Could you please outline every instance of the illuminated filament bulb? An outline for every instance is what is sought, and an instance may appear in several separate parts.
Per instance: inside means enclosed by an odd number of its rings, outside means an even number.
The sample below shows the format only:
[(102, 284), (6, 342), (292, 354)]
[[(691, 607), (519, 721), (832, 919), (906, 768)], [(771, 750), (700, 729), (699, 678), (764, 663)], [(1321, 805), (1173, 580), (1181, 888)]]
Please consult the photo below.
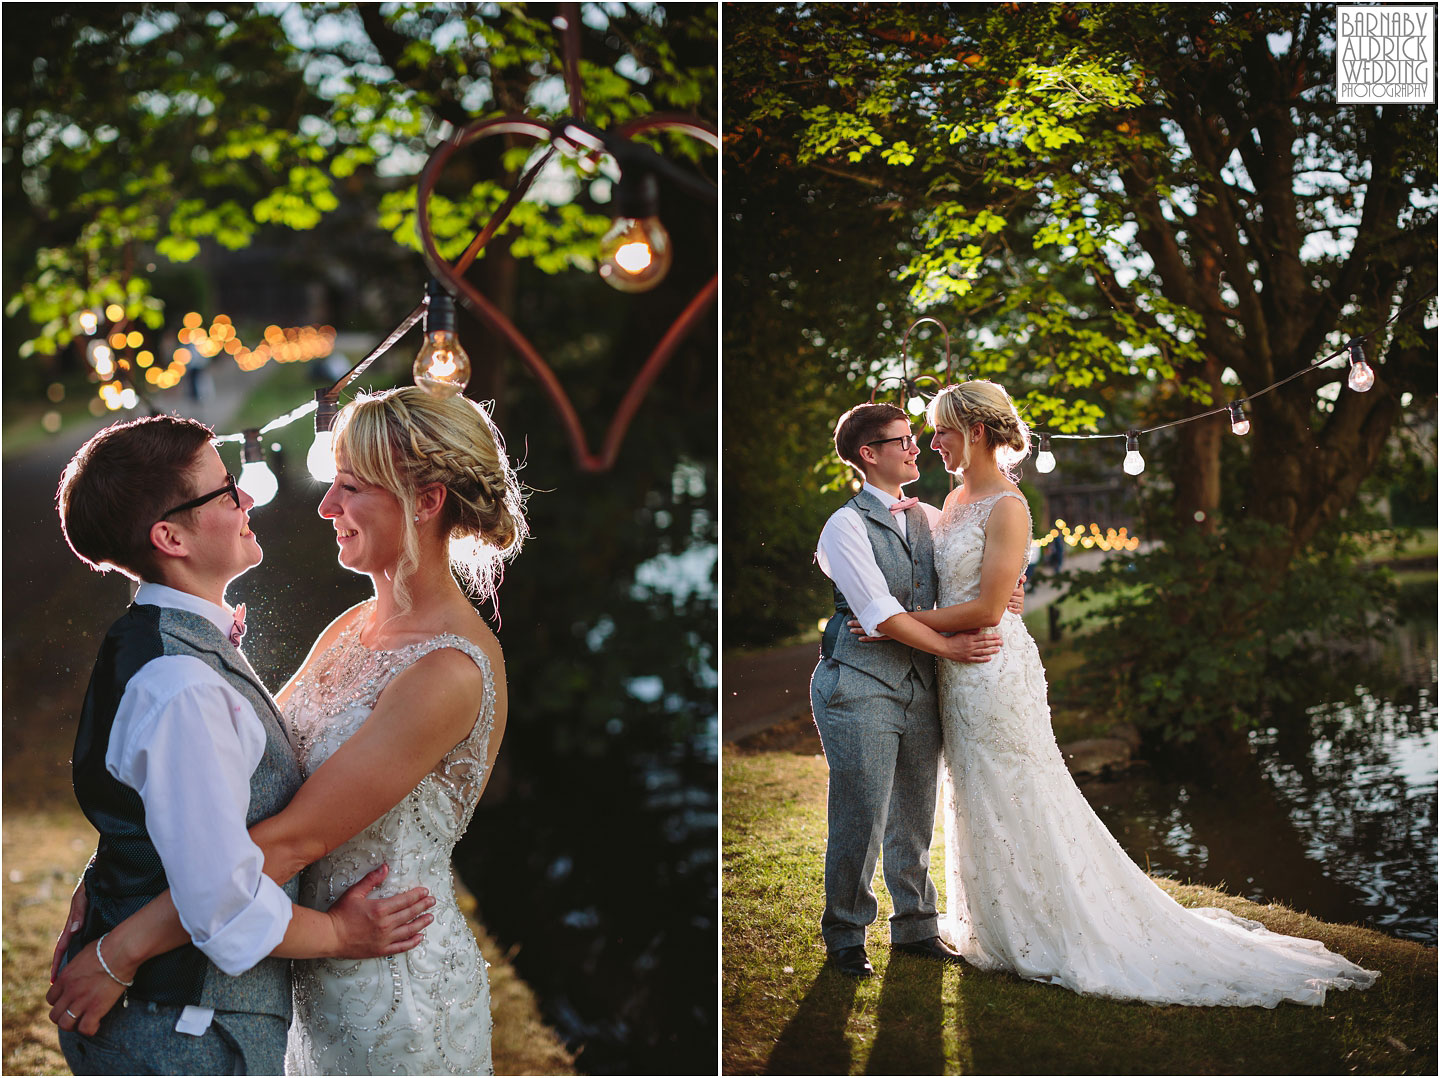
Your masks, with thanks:
[(1350, 343), (1350, 367), (1347, 382), (1349, 389), (1358, 392), (1366, 392), (1373, 386), (1375, 379), (1374, 371), (1366, 362), (1361, 341), (1357, 339)]
[(1138, 449), (1138, 443), (1139, 431), (1131, 429), (1126, 435), (1126, 453), (1123, 463), (1123, 469), (1126, 474), (1133, 475), (1138, 475), (1145, 470), (1145, 462)]
[(1241, 401), (1233, 401), (1228, 406), (1232, 433), (1238, 436), (1244, 436), (1251, 430), (1251, 424), (1243, 409)]
[(651, 290), (665, 278), (672, 261), (670, 239), (658, 216), (658, 184), (652, 174), (638, 173), (633, 169), (629, 174), (623, 172), (615, 190), (616, 214), (609, 229), (601, 239), (599, 274), (608, 284), (622, 292), (636, 293)]
[(244, 433), (244, 442), (242, 452), (242, 466), (237, 485), (253, 498), (254, 509), (269, 504), (278, 493), (278, 481), (265, 460), (258, 429), (247, 429)]
[(455, 311), (453, 301), (438, 282), (432, 279), (427, 286), (428, 303), (424, 341), (413, 365), (412, 372), (416, 385), (439, 397), (447, 397), (463, 392), (471, 377), (471, 363), (455, 332)]
[(1035, 461), (1037, 471), (1048, 474), (1054, 470), (1056, 461), (1051, 449), (1050, 440), (1050, 435), (1042, 433), (1039, 437), (1039, 449)]

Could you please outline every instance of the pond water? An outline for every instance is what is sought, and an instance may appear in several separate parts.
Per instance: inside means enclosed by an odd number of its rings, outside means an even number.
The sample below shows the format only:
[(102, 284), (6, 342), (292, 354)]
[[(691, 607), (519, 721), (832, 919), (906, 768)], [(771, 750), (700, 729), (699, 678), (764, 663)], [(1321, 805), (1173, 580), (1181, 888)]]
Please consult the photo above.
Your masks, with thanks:
[(1265, 727), (1250, 733), (1248, 766), (1208, 774), (1173, 759), (1138, 768), (1116, 781), (1089, 781), (1080, 785), (1093, 807), (1131, 857), (1154, 873), (1225, 888), (1255, 901), (1277, 900), (1328, 921), (1366, 924), (1401, 938), (1436, 944), (1436, 822), (1437, 744), (1435, 630), (1433, 622), (1406, 624), (1382, 647), (1317, 673), (1317, 692), (1324, 697), (1267, 718)]

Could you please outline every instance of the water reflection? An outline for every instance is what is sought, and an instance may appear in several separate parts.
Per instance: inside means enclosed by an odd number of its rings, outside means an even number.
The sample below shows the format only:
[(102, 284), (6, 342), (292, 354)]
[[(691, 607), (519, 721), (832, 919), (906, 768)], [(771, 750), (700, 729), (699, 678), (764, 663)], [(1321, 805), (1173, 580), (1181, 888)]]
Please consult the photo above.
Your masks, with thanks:
[(716, 734), (713, 717), (695, 737), (660, 751), (636, 752), (618, 744), (614, 752), (596, 761), (556, 760), (553, 786), (569, 791), (564, 806), (556, 806), (539, 784), (518, 786), (503, 800), (476, 813), (484, 826), (472, 826), (456, 850), (455, 867), (479, 898), (484, 922), (503, 939), (516, 939), (511, 961), (541, 1001), (546, 1017), (569, 1044), (582, 1047), (577, 1062), (582, 1073), (692, 1073), (698, 1058), (713, 1050), (715, 1022), (713, 998), (704, 988), (714, 983), (717, 810), (715, 792)]
[(1081, 783), (1087, 798), (1127, 852), (1152, 872), (1214, 885), (1257, 901), (1277, 900), (1330, 921), (1366, 923), (1396, 936), (1436, 943), (1436, 809), (1437, 759), (1435, 635), (1433, 625), (1405, 627), (1382, 653), (1360, 656), (1361, 666), (1342, 664), (1316, 681), (1320, 702), (1298, 702), (1250, 737), (1251, 766), (1213, 778), (1174, 762), (1143, 769), (1117, 781)]

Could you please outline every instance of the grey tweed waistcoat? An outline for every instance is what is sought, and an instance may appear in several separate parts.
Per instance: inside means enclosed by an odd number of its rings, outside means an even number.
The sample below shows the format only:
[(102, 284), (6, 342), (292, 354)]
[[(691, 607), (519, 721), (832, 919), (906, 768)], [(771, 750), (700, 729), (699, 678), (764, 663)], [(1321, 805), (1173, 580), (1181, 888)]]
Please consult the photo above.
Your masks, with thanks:
[[(907, 611), (930, 609), (935, 605), (937, 591), (932, 534), (925, 513), (917, 506), (905, 511), (907, 536), (903, 538), (891, 510), (870, 492), (863, 490), (846, 504), (861, 513), (877, 563), (889, 590)], [(934, 657), (894, 641), (862, 643), (849, 630), (847, 623), (854, 615), (839, 588), (834, 589), (836, 612), (828, 621), (822, 641), (822, 655), (875, 677), (895, 689), (913, 669), (924, 686), (930, 688), (935, 675)]]
[[(275, 703), (244, 657), (207, 618), (190, 612), (148, 605), (133, 605), (106, 633), (84, 702), (73, 758), (74, 785), (81, 808), (100, 833), (96, 854), (85, 876), (91, 903), (83, 929), (71, 940), (71, 956), (168, 888), (165, 872), (145, 825), (145, 808), (137, 792), (109, 775), (104, 760), (116, 711), (129, 680), (148, 662), (163, 655), (192, 655), (213, 668), (251, 704), (266, 733), (264, 756), (251, 775), (247, 826), (282, 810), (302, 784), (301, 775)], [(288, 960), (268, 957), (238, 977), (224, 974), (190, 943), (140, 965), (131, 994), (137, 998), (165, 1004), (205, 1006), (225, 1011), (278, 1015), (288, 1021), (292, 1011)], [(292, 901), (298, 896), (298, 876), (283, 888)], [(205, 820), (195, 820), (193, 826), (204, 828)]]

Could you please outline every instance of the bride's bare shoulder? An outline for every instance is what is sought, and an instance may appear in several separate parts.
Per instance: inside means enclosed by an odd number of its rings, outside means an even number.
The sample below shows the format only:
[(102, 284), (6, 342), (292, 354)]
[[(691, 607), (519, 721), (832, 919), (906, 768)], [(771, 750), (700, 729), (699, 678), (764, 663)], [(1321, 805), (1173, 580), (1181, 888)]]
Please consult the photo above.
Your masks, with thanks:
[(478, 646), (488, 659), (497, 679), (503, 681), (504, 662), (503, 653), (499, 640), (479, 611), (474, 608), (467, 599), (448, 605), (443, 612), (432, 624), (432, 634), (447, 633), (460, 637)]
[(463, 631), (457, 631), (459, 635), (479, 646), (489, 660), (498, 680), (503, 681), (504, 663), (503, 651), (498, 638), (481, 615), (470, 618), (465, 624)]

